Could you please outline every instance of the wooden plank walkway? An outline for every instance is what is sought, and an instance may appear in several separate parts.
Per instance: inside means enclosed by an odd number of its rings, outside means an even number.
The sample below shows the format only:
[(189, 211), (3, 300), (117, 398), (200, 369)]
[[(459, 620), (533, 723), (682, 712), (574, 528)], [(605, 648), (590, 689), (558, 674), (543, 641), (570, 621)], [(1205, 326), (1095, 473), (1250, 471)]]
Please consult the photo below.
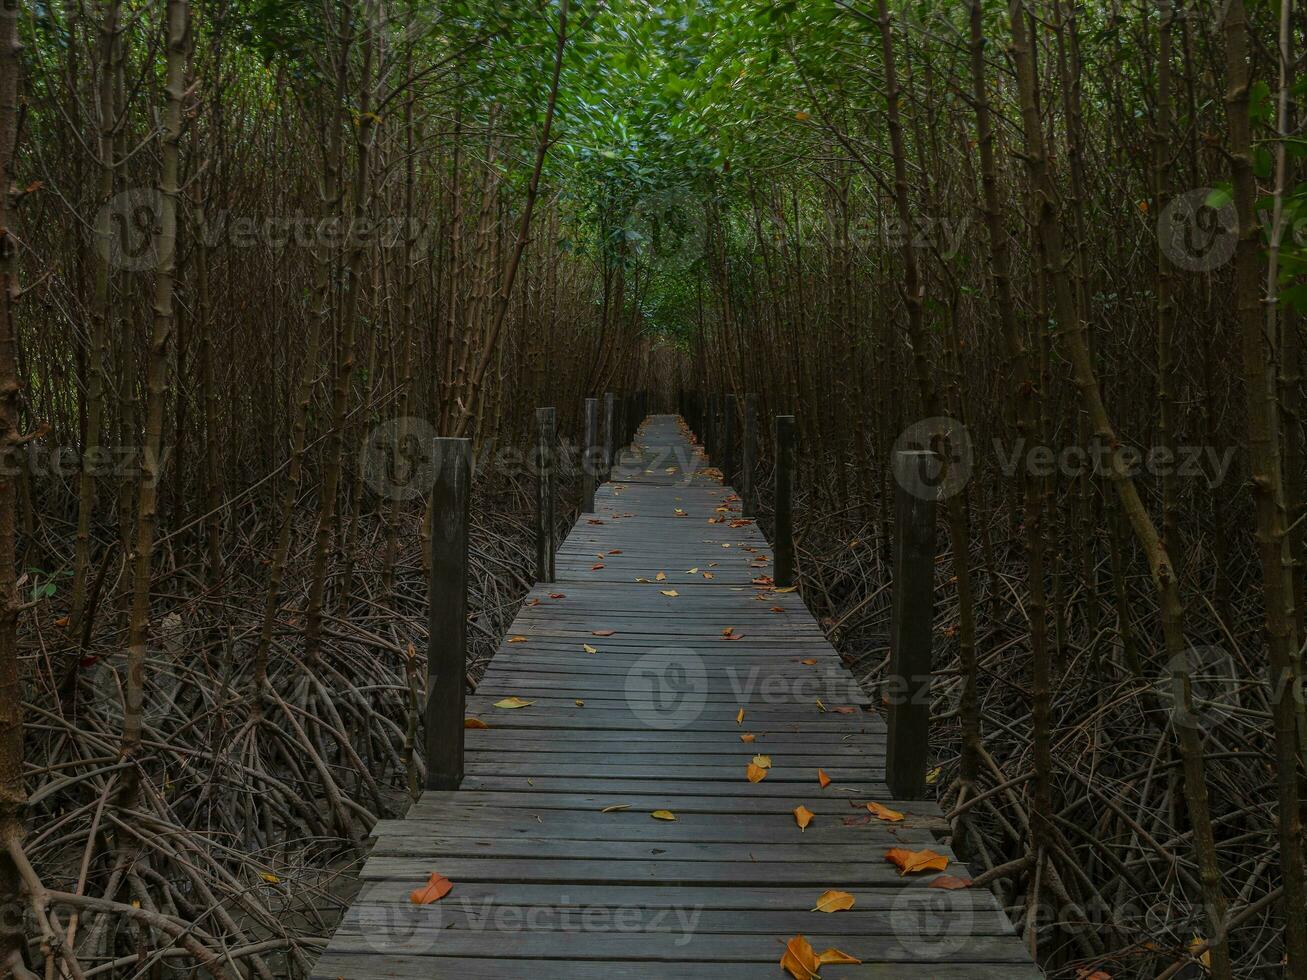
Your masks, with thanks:
[[(933, 875), (904, 878), (882, 856), (889, 847), (929, 848), (953, 857), (931, 834), (943, 824), (935, 804), (892, 801), (883, 782), (885, 727), (796, 593), (769, 589), (771, 550), (755, 524), (740, 520), (735, 493), (707, 473), (673, 415), (647, 419), (627, 464), (598, 492), (595, 515), (583, 515), (557, 555), (557, 582), (534, 589), (467, 708), (491, 727), (467, 732), (467, 776), (459, 792), (426, 792), (403, 820), (380, 822), (359, 894), (315, 969), (320, 980), (378, 978), (740, 980), (787, 976), (778, 964), (787, 939), (803, 933), (819, 951), (834, 946), (864, 962), (823, 967), (825, 978), (1032, 978), (1040, 976), (989, 891), (929, 889)], [(455, 884), (442, 902), (416, 907), (407, 898), (434, 870)], [(810, 911), (827, 888), (852, 892), (855, 908), (832, 914)], [(909, 815), (899, 825), (868, 819), (865, 801), (879, 801)], [(773, 765), (762, 782), (748, 783), (744, 771), (756, 752), (770, 755)], [(802, 804), (817, 816), (802, 832), (792, 811)], [(533, 702), (516, 710), (494, 706), (509, 696)], [(651, 818), (656, 810), (672, 811), (674, 822)], [(818, 768), (833, 780), (821, 789)]]

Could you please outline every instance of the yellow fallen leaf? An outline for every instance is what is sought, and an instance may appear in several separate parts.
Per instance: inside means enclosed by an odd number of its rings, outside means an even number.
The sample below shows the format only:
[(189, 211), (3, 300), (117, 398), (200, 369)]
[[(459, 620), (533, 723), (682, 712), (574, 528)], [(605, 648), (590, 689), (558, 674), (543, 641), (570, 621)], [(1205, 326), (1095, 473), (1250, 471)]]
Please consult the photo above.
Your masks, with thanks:
[(753, 783), (757, 783), (765, 779), (768, 770), (759, 766), (754, 762), (751, 761), (746, 768), (746, 776), (749, 782)]
[(679, 594), (679, 592), (673, 589), (674, 590), (661, 590), (661, 594), (668, 597), (677, 597)]
[(794, 113), (794, 118), (798, 121), (802, 122), (806, 121), (810, 118), (810, 114), (804, 111), (798, 111)]
[(751, 743), (756, 740), (756, 736), (752, 733), (745, 733), (740, 735), (740, 740), (745, 743)]
[(867, 810), (882, 821), (894, 823), (901, 822), (904, 818), (904, 814), (894, 810), (876, 802), (868, 802), (866, 805)]
[(853, 908), (855, 904), (855, 897), (847, 892), (835, 890), (828, 890), (818, 898), (815, 906), (811, 911), (830, 913), (847, 910)]
[(451, 882), (443, 876), (432, 871), (426, 884), (422, 887), (411, 892), (410, 897), (410, 903), (417, 905), (424, 905), (432, 903), (441, 899), (451, 891), (453, 886)]
[(584, 707), (585, 701), (581, 699), (575, 699), (574, 702), (576, 706), (580, 707)]
[(790, 586), (788, 587), (777, 588), (773, 590), (777, 593), (792, 593), (797, 591), (797, 586)]
[(656, 574), (655, 579), (656, 581), (661, 582), (666, 580), (667, 576), (665, 572), (660, 571)]
[(695, 567), (687, 570), (686, 574), (697, 574), (699, 571), (698, 567)]
[(773, 765), (770, 756), (760, 754), (755, 756), (752, 761), (756, 765), (763, 769), (769, 769)]
[(675, 508), (674, 510), (675, 516), (682, 517), (686, 516), (686, 511), (681, 508)]
[(523, 708), (534, 703), (534, 701), (530, 701), (524, 700), (516, 696), (511, 696), (496, 702), (493, 706), (506, 709), (514, 709)]
[(830, 784), (831, 780), (830, 778), (823, 770), (819, 769), (818, 772), (818, 780), (822, 789), (824, 789)]
[(518, 636), (513, 636), (508, 639), (508, 643), (520, 643), (527, 642), (528, 638), (526, 636), (516, 635)]
[(836, 964), (849, 964), (851, 965), (860, 964), (862, 961), (848, 954), (833, 948), (829, 948), (818, 955), (818, 960), (820, 965)]
[(599, 652), (597, 648), (589, 644), (583, 644), (583, 649), (585, 653), (590, 654), (596, 654)]
[(817, 970), (821, 964), (811, 944), (802, 935), (798, 935), (788, 941), (780, 962), (781, 966), (796, 980), (815, 980), (819, 976)]
[(736, 721), (737, 721), (737, 725), (741, 724), (745, 715), (745, 710), (742, 706), (738, 711)]
[(1189, 952), (1197, 957), (1204, 967), (1210, 969), (1211, 965), (1211, 954), (1210, 949), (1206, 948), (1206, 942), (1202, 937), (1195, 935), (1188, 945)]
[(793, 811), (797, 824), (802, 831), (811, 823), (815, 816), (815, 814), (803, 805), (799, 805)]
[(884, 854), (885, 859), (899, 868), (901, 876), (912, 873), (937, 872), (946, 870), (948, 863), (948, 858), (929, 849), (914, 851), (901, 848), (892, 848)]
[(617, 804), (605, 807), (601, 809), (600, 813), (607, 813), (627, 810), (631, 808), (632, 804)]
[(270, 884), (277, 884), (280, 880), (277, 875), (267, 872), (262, 872), (260, 876), (266, 882)]
[(939, 780), (942, 771), (940, 767), (935, 767), (926, 773), (925, 781), (929, 784), (933, 784)]
[(651, 816), (655, 819), (667, 821), (675, 821), (677, 818), (673, 812), (666, 810), (656, 810), (651, 813)]
[(464, 729), (487, 729), (491, 726), (479, 719), (470, 717), (465, 719), (464, 724)]
[(828, 710), (820, 698), (815, 701), (816, 706), (821, 713), (826, 713)]

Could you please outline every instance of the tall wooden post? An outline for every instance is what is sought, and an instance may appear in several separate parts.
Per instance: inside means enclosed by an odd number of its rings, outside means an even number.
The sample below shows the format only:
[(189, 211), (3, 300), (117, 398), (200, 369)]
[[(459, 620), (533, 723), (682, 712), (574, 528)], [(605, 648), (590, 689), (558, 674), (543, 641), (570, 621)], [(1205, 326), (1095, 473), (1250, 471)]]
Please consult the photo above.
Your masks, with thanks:
[(930, 698), (934, 604), (935, 523), (937, 490), (926, 474), (927, 466), (934, 465), (935, 454), (929, 450), (897, 451), (893, 463), (896, 488), (896, 511), (893, 565), (893, 588), (888, 689), (887, 784), (896, 799), (914, 800), (926, 797), (926, 772), (929, 756)]
[(790, 415), (775, 417), (774, 432), (776, 466), (775, 470), (774, 533), (774, 583), (777, 587), (786, 588), (795, 586), (795, 551), (792, 508), (795, 477), (795, 417)]
[(739, 488), (742, 506), (742, 517), (756, 517), (757, 505), (756, 485), (757, 449), (757, 406), (758, 396), (753, 393), (745, 394), (740, 467)]
[(433, 459), (437, 471), (431, 495), (428, 670), (425, 718), (427, 772), (425, 786), (431, 790), (457, 790), (464, 775), (464, 737), (467, 622), (467, 571), (471, 465), (471, 445), (468, 439), (436, 438)]
[(606, 482), (611, 478), (615, 447), (615, 394), (607, 391), (604, 396), (603, 411), (603, 428), (602, 433), (603, 447), (602, 454), (603, 478)]
[(556, 411), (553, 407), (537, 408), (537, 497), (536, 520), (536, 580), (540, 582), (554, 582), (555, 488), (556, 424)]
[(584, 435), (581, 459), (582, 493), (581, 506), (583, 513), (594, 513), (597, 478), (600, 466), (599, 431), (599, 404), (597, 398), (585, 398), (584, 403)]
[(725, 484), (735, 486), (737, 478), (736, 466), (737, 460), (737, 397), (733, 394), (726, 394), (723, 400), (722, 429), (722, 459), (721, 466)]
[(710, 463), (719, 462), (716, 458), (720, 448), (718, 444), (717, 433), (718, 405), (719, 399), (718, 393), (710, 392), (707, 397), (707, 412), (705, 420), (704, 444)]

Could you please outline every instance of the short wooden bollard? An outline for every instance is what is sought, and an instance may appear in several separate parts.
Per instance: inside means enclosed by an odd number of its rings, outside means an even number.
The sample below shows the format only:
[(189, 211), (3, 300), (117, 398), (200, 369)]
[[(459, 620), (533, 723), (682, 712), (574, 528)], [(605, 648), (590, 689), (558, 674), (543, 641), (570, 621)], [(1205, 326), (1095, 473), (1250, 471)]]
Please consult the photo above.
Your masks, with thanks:
[(469, 439), (436, 438), (433, 457), (436, 475), (431, 494), (428, 669), (425, 720), (427, 769), (425, 787), (431, 790), (456, 790), (463, 781), (466, 690), (467, 574), (471, 465), (471, 444)]
[(756, 517), (757, 504), (755, 478), (757, 462), (757, 395), (750, 393), (745, 396), (743, 403), (744, 408), (739, 483), (743, 517)]
[(607, 391), (604, 396), (603, 410), (602, 451), (602, 460), (603, 480), (607, 482), (611, 477), (615, 446), (615, 394)]
[(736, 468), (737, 438), (737, 397), (733, 394), (726, 394), (723, 400), (722, 429), (722, 450), (721, 467), (725, 483), (732, 486), (736, 486), (737, 476)]
[(896, 495), (892, 612), (889, 668), (887, 678), (887, 784), (896, 799), (915, 800), (927, 797), (926, 773), (929, 757), (930, 699), (934, 605), (934, 578), (937, 489), (926, 473), (935, 463), (935, 454), (928, 450), (898, 451), (893, 461)]
[(553, 582), (555, 570), (554, 546), (555, 526), (555, 460), (557, 444), (556, 435), (556, 409), (549, 407), (537, 409), (537, 450), (536, 455), (537, 477), (536, 540), (536, 580), (540, 582)]
[(597, 481), (601, 464), (599, 442), (599, 404), (597, 398), (585, 398), (584, 403), (584, 431), (581, 458), (581, 475), (582, 491), (581, 508), (583, 513), (593, 513), (594, 509)]
[(795, 552), (792, 509), (795, 474), (795, 416), (776, 416), (774, 424), (775, 467), (774, 536), (774, 585), (781, 588), (788, 588), (795, 585)]

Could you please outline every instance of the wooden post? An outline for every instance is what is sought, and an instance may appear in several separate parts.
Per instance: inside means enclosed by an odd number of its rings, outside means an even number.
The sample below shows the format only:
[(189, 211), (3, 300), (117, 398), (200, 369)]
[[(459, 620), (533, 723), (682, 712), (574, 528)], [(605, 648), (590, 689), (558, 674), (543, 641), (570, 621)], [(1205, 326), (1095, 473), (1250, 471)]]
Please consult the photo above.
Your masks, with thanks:
[(471, 445), (468, 439), (436, 438), (433, 457), (437, 472), (431, 494), (428, 669), (425, 720), (427, 766), (425, 787), (430, 790), (455, 790), (461, 784), (464, 772), (464, 738), (467, 620), (467, 569), (471, 466)]
[(581, 459), (582, 479), (582, 497), (581, 506), (583, 513), (594, 513), (596, 485), (600, 461), (596, 458), (599, 454), (599, 404), (597, 398), (585, 398), (584, 403), (584, 436)]
[(540, 582), (554, 582), (555, 473), (554, 460), (556, 453), (556, 410), (551, 407), (536, 409), (537, 437), (536, 580)]
[(776, 416), (774, 432), (776, 465), (774, 513), (774, 585), (786, 589), (795, 585), (795, 548), (793, 534), (792, 502), (795, 478), (795, 416)]
[(704, 443), (710, 464), (716, 462), (715, 458), (719, 450), (717, 435), (718, 401), (720, 397), (715, 393), (710, 392), (707, 397), (707, 411), (705, 422)]
[(726, 394), (723, 400), (722, 443), (722, 470), (725, 484), (734, 486), (737, 478), (736, 467), (737, 397), (733, 394)]
[(602, 446), (602, 459), (603, 479), (607, 482), (611, 477), (615, 446), (615, 396), (613, 392), (606, 392), (604, 396), (603, 413)]
[(896, 510), (893, 567), (893, 587), (888, 688), (887, 783), (895, 799), (914, 800), (926, 797), (926, 772), (929, 754), (930, 698), (934, 606), (935, 520), (937, 490), (926, 474), (926, 467), (935, 465), (935, 454), (928, 450), (898, 451), (893, 462), (896, 487)]
[(740, 465), (740, 491), (743, 517), (756, 517), (757, 504), (755, 478), (757, 462), (757, 394), (749, 393), (744, 397), (744, 413), (742, 431), (742, 449)]

